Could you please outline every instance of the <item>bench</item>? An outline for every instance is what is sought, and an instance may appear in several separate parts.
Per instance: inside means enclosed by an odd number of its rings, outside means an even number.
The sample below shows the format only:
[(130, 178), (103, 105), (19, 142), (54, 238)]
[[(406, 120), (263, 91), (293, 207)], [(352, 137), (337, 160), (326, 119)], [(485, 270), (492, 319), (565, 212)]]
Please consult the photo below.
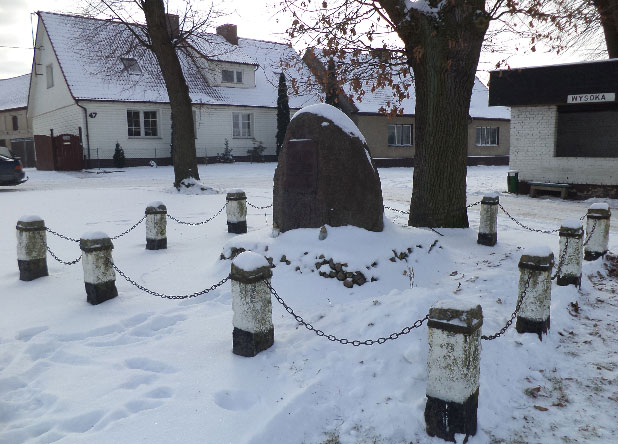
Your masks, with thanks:
[(538, 190), (547, 191), (559, 191), (562, 199), (566, 199), (570, 186), (571, 185), (565, 184), (552, 183), (536, 182), (529, 182), (530, 189), (529, 194), (530, 197), (536, 197)]

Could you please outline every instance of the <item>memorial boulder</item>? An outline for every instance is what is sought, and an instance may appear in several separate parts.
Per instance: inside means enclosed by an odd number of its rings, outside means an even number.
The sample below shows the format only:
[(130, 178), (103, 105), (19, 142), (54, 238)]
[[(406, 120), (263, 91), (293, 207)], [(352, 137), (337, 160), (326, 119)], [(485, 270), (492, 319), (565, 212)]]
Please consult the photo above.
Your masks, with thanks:
[(274, 178), (273, 203), (273, 221), (282, 232), (298, 228), (318, 228), (324, 225), (337, 226), (352, 225), (372, 231), (383, 231), (383, 204), (380, 177), (369, 154), (364, 137), (350, 118), (336, 108), (326, 104), (319, 104), (306, 107), (297, 112), (289, 124)]

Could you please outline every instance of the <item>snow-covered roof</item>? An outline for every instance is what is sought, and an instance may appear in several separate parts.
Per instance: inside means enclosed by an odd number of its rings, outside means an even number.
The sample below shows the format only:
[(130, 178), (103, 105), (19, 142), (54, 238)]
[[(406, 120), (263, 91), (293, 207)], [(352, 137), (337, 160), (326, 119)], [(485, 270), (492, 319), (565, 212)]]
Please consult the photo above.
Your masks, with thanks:
[[(416, 102), (414, 84), (414, 80), (408, 76), (403, 77), (393, 69), (393, 79), (399, 78), (399, 85), (403, 87), (407, 86), (407, 97), (400, 102), (393, 88), (389, 86), (378, 86), (375, 77), (369, 80), (365, 69), (362, 65), (359, 69), (363, 78), (361, 85), (364, 93), (359, 101), (358, 93), (354, 91), (350, 81), (345, 82), (342, 88), (345, 93), (353, 102), (360, 113), (380, 113), (380, 109), (390, 110), (394, 105), (405, 114), (415, 114), (415, 106)], [(504, 119), (510, 119), (510, 108), (502, 106), (488, 106), (489, 90), (476, 76), (471, 99), (469, 114), (473, 118)], [(337, 61), (341, 67), (342, 62), (346, 65), (348, 80), (354, 79), (354, 72), (353, 61)], [(323, 66), (327, 67), (327, 61), (318, 49), (314, 54), (321, 59)], [(377, 57), (370, 54), (364, 54), (358, 59)], [(368, 64), (375, 65), (375, 60), (368, 60)]]
[(30, 78), (30, 74), (26, 74), (24, 75), (7, 79), (0, 79), (0, 110), (6, 110), (27, 107), (29, 86)]
[[(76, 100), (85, 100), (169, 102), (163, 78), (153, 53), (137, 44), (137, 40), (125, 25), (121, 23), (77, 16), (45, 12), (39, 12), (40, 17), (46, 29), (70, 90)], [(191, 47), (177, 51), (193, 103), (247, 106), (276, 107), (279, 72), (283, 70), (288, 78), (301, 75), (298, 70), (306, 69), (300, 64), (292, 63), (292, 68), (282, 68), (280, 63), (299, 58), (294, 50), (285, 44), (240, 38), (238, 46), (229, 43), (220, 35), (204, 33), (192, 36), (190, 41)], [(254, 65), (256, 70), (256, 88), (243, 88), (221, 87), (210, 85), (204, 70), (209, 60)], [(316, 95), (295, 95), (289, 90), (289, 103), (291, 108), (298, 108), (320, 101)], [(129, 74), (120, 58), (135, 58), (139, 64), (141, 74)]]
[[(488, 107), (489, 89), (476, 77), (472, 93), (469, 113), (471, 118), (487, 118), (510, 119), (510, 108), (501, 106), (492, 107)], [(371, 92), (371, 87), (367, 88), (361, 102), (355, 99), (354, 103), (360, 112), (365, 113), (379, 113), (381, 108), (389, 109), (392, 105), (396, 105), (399, 103), (393, 90), (390, 86), (376, 88), (374, 92)], [(402, 110), (404, 114), (414, 114), (416, 102), (414, 86), (413, 81), (410, 81), (411, 85), (408, 89), (409, 98), (405, 98), (398, 107)], [(356, 96), (348, 83), (343, 88), (346, 93), (350, 98)]]

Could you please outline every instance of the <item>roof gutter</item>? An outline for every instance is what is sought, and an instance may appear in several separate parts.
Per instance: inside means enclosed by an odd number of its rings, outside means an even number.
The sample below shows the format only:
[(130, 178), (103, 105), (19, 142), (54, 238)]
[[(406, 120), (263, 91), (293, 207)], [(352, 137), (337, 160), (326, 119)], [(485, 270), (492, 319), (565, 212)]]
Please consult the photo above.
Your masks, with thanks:
[(81, 108), (84, 112), (85, 122), (86, 137), (87, 147), (88, 160), (90, 161), (91, 157), (89, 135), (88, 114), (87, 109), (78, 102), (76, 100), (76, 105)]

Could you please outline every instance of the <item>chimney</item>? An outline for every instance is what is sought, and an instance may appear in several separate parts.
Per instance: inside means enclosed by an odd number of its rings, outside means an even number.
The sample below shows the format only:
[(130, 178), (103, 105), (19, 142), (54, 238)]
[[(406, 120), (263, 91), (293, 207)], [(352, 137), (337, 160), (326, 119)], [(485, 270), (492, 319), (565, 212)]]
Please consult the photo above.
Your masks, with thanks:
[(221, 36), (225, 38), (228, 42), (234, 45), (238, 45), (237, 26), (233, 24), (224, 24), (216, 28), (216, 33)]
[(170, 14), (166, 13), (166, 25), (168, 33), (173, 40), (179, 37), (179, 16), (175, 14)]

